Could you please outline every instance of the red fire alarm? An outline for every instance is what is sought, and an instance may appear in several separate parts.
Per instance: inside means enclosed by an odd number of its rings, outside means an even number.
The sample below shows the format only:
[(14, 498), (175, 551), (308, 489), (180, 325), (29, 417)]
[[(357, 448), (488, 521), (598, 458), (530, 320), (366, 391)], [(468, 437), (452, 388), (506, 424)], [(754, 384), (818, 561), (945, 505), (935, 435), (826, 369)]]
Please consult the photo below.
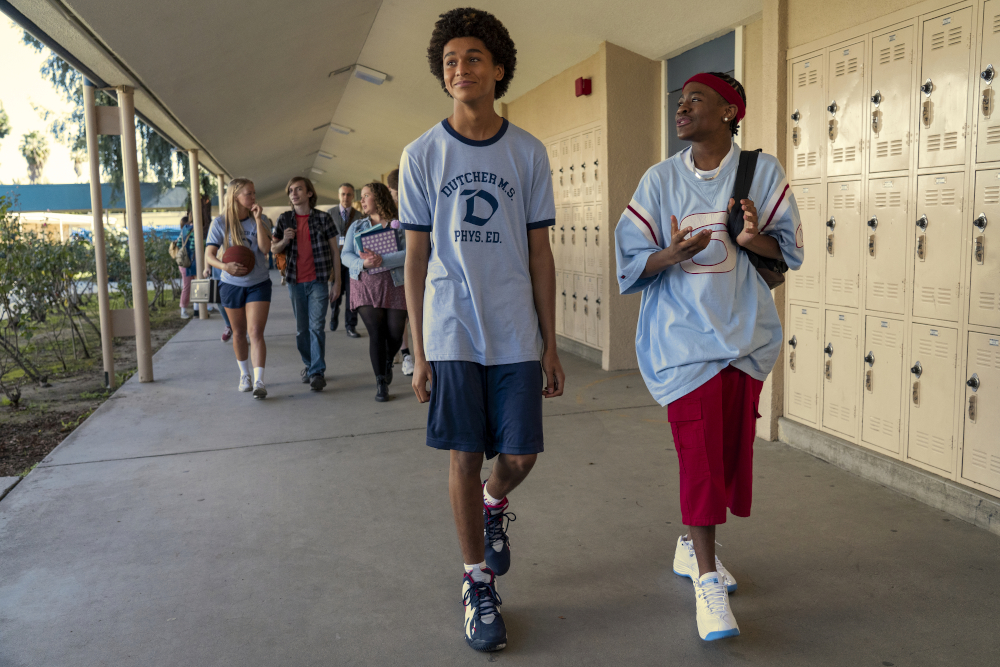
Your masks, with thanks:
[(591, 94), (592, 90), (592, 79), (580, 77), (575, 82), (575, 88), (576, 96), (578, 97)]

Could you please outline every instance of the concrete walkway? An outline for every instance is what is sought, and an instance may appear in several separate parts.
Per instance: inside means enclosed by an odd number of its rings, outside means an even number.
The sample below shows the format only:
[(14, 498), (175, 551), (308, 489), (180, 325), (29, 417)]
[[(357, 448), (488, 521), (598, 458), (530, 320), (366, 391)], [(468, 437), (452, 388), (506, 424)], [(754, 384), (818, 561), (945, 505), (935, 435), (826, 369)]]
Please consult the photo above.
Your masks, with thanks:
[(0, 667), (83, 666), (462, 665), (492, 661), (514, 665), (996, 665), (1000, 632), (1000, 540), (984, 531), (781, 444), (757, 442), (755, 515), (719, 528), (720, 556), (740, 583), (731, 603), (743, 634), (737, 639), (705, 643), (696, 634), (692, 585), (670, 572), (674, 545), (680, 531), (676, 463), (664, 410), (654, 406), (637, 373), (607, 373), (565, 354), (569, 395), (546, 402), (546, 451), (527, 483), (512, 497), (514, 566), (500, 582), (510, 646), (494, 656), (472, 652), (462, 640), (461, 567), (447, 495), (447, 455), (423, 446), (426, 406), (417, 405), (405, 378), (397, 374), (391, 403), (376, 404), (366, 338), (350, 341), (341, 331), (328, 335), (329, 387), (317, 395), (301, 384), (287, 292), (277, 285), (268, 328), (267, 401), (236, 392), (237, 368), (230, 346), (219, 343), (220, 321), (193, 321), (155, 356), (156, 383), (141, 385), (133, 378), (0, 502)]

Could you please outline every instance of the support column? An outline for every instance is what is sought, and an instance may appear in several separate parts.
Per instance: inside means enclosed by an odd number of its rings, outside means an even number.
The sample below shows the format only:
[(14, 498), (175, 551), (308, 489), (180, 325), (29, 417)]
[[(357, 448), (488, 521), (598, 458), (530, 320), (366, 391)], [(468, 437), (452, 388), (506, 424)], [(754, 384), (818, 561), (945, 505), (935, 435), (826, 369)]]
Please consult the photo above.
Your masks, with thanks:
[[(769, 92), (763, 98), (761, 121), (751, 121), (759, 124), (760, 132), (754, 135), (760, 137), (764, 152), (775, 156), (785, 167), (786, 148), (787, 67), (786, 58), (788, 39), (788, 0), (764, 0), (762, 24), (763, 33), (761, 57), (762, 89)], [(758, 408), (761, 418), (757, 423), (757, 436), (774, 442), (778, 437), (778, 418), (783, 415), (784, 381), (784, 359), (786, 352), (783, 342), (780, 355), (762, 390)], [(785, 285), (771, 291), (783, 329), (785, 324)]]
[(105, 375), (104, 383), (107, 389), (114, 389), (116, 384), (113, 353), (113, 333), (111, 327), (111, 317), (109, 295), (106, 250), (104, 232), (97, 122), (96, 113), (95, 86), (89, 81), (85, 79), (83, 89), (85, 124), (88, 158), (90, 170), (90, 191), (92, 204), (93, 226), (93, 243), (95, 252), (96, 274), (96, 286), (98, 297), (103, 366)]
[[(191, 209), (195, 241), (195, 253), (197, 277), (202, 278), (205, 265), (205, 236), (203, 230), (202, 209), (201, 202), (199, 161), (197, 148), (188, 150), (189, 161)], [(209, 318), (206, 305), (198, 304), (199, 319), (204, 320)]]
[(225, 210), (225, 190), (226, 180), (224, 174), (217, 174), (217, 188), (220, 214), (223, 214)]
[(142, 221), (142, 206), (138, 166), (133, 93), (133, 88), (128, 86), (117, 86), (121, 128), (121, 146), (122, 150), (127, 222), (129, 239), (130, 264), (133, 290), (133, 302), (138, 375), (140, 382), (153, 382), (153, 374), (147, 280)]

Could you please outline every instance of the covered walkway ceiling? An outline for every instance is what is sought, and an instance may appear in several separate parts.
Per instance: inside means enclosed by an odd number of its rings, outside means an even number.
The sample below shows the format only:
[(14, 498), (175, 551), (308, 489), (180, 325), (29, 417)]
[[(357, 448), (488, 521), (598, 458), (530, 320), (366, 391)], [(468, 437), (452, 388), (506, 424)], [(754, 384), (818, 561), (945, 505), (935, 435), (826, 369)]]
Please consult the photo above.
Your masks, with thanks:
[[(281, 204), (286, 180), (297, 173), (312, 176), (321, 197), (333, 198), (340, 181), (364, 182), (376, 178), (396, 164), (404, 146), (451, 112), (450, 102), (428, 70), (424, 53), (437, 15), (458, 5), (454, 0), (184, 0), (156, 3), (137, 0), (8, 0), (12, 7), (110, 85), (135, 85), (137, 109), (181, 148), (202, 148), (202, 161), (210, 169), (253, 178), (267, 203)], [(668, 56), (720, 34), (760, 12), (761, 0), (692, 3), (673, 0), (491, 0), (475, 3), (502, 19), (518, 46), (518, 67), (506, 100), (512, 100), (596, 52), (599, 43), (606, 40), (650, 58)], [(390, 78), (380, 87), (334, 71), (357, 63), (388, 74)], [(346, 136), (329, 129), (330, 122), (354, 130)]]

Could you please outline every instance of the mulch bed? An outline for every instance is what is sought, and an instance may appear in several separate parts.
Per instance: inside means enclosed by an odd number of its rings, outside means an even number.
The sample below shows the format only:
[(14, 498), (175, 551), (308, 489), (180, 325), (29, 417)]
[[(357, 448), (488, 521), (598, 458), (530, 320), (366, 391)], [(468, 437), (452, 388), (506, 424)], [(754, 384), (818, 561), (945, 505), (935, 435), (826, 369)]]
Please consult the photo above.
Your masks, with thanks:
[(54, 412), (12, 423), (4, 423), (0, 429), (0, 477), (19, 476), (46, 457), (77, 425), (80, 416), (62, 412)]

